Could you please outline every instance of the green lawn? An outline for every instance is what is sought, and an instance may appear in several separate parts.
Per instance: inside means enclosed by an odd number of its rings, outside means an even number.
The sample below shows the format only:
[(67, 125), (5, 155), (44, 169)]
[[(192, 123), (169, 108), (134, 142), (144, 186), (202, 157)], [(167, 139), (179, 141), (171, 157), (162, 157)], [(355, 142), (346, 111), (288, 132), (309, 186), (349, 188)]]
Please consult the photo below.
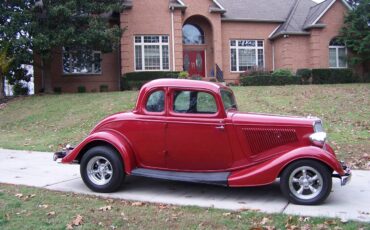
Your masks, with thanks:
[[(276, 86), (260, 87), (233, 87), (240, 110), (244, 112), (259, 112), (308, 116), (309, 115), (317, 116), (323, 119), (325, 128), (333, 145), (340, 157), (350, 162), (354, 168), (370, 168), (369, 154), (370, 144), (370, 84), (345, 84), (341, 85)], [(137, 95), (137, 91), (124, 91), (126, 92), (50, 95), (23, 97), (12, 100), (4, 106), (0, 106), (0, 147), (4, 148), (49, 151), (55, 151), (67, 143), (74, 145), (83, 139), (99, 120), (108, 115), (117, 112), (131, 110), (134, 106)]]
[(168, 205), (126, 201), (122, 200), (104, 199), (93, 196), (87, 196), (51, 191), (23, 186), (0, 184), (0, 229), (66, 229), (73, 227), (77, 229), (201, 229), (293, 229), (370, 229), (370, 224), (350, 221), (343, 224), (340, 219), (316, 218), (293, 216), (279, 214), (266, 214), (251, 210), (242, 210), (235, 212), (210, 208), (183, 207)]

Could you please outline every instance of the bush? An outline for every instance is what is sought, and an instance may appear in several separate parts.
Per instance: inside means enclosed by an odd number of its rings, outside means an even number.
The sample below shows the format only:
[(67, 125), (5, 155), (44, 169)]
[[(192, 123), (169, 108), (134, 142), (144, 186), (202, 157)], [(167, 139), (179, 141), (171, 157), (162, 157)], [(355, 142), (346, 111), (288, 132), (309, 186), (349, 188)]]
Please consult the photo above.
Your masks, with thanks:
[(77, 91), (79, 93), (85, 93), (86, 91), (86, 90), (85, 86), (78, 86)]
[(360, 80), (354, 76), (354, 75), (351, 69), (312, 69), (312, 84), (329, 84), (348, 83), (359, 82)]
[(269, 75), (272, 73), (263, 68), (259, 67), (256, 68), (253, 68), (245, 71), (245, 72), (240, 75), (245, 76), (258, 76)]
[(62, 88), (60, 87), (54, 87), (53, 92), (56, 94), (61, 94), (62, 92)]
[(100, 92), (108, 92), (108, 85), (100, 85)]
[(273, 77), (291, 77), (293, 76), (292, 72), (288, 69), (277, 69), (279, 70), (275, 70), (272, 74)]
[(121, 85), (121, 90), (138, 89), (140, 89), (142, 85), (152, 80), (158, 79), (161, 78), (178, 78), (179, 76), (179, 72), (169, 71), (151, 71), (147, 72), (133, 72), (127, 73), (122, 77), (121, 78), (120, 87)]
[(181, 71), (178, 76), (179, 79), (187, 79), (189, 75), (190, 74), (186, 71)]
[(310, 69), (298, 69), (296, 73), (297, 77), (299, 77), (301, 79), (301, 83), (304, 84), (310, 84), (312, 81), (312, 70)]
[(21, 82), (16, 82), (13, 86), (13, 95), (15, 96), (24, 95), (28, 95), (29, 91), (28, 87), (26, 86)]
[(278, 85), (283, 85), (300, 84), (300, 78), (292, 75), (293, 76), (278, 76), (266, 75), (263, 75), (259, 76), (245, 76), (240, 78), (240, 85), (245, 86), (259, 86)]

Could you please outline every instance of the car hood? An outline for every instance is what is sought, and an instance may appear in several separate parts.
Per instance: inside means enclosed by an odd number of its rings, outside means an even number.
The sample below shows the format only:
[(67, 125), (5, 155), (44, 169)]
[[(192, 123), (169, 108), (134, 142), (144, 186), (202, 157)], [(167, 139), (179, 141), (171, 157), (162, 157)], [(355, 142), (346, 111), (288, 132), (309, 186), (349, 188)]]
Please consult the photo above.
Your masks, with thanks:
[(315, 121), (319, 121), (320, 119), (316, 117), (303, 117), (295, 116), (277, 115), (273, 114), (253, 113), (245, 113), (234, 111), (228, 113), (228, 117), (232, 120), (234, 124), (266, 125), (266, 124), (273, 125), (281, 126), (282, 125), (287, 125), (310, 126), (312, 127)]

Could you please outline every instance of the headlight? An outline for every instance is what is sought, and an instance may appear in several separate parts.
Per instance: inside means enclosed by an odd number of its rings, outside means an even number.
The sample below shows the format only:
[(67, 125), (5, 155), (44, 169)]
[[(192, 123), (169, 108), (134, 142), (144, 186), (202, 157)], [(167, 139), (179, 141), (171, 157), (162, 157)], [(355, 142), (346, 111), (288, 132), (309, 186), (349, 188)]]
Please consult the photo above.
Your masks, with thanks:
[(327, 135), (325, 132), (316, 132), (312, 134), (309, 137), (312, 143), (313, 144), (320, 147), (323, 147), (325, 143)]
[(313, 126), (314, 130), (315, 133), (320, 132), (324, 132), (322, 122), (321, 120), (317, 120), (319, 121), (315, 121)]

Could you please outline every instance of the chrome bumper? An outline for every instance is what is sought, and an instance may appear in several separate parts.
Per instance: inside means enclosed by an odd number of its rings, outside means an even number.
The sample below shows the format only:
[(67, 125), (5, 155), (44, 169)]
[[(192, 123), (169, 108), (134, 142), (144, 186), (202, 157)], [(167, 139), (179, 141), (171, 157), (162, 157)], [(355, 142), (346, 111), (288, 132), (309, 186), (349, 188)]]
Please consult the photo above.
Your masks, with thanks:
[(62, 151), (56, 152), (53, 154), (53, 160), (58, 162), (59, 164), (65, 156), (72, 150), (75, 148), (69, 146), (68, 144)]
[(340, 163), (342, 167), (345, 172), (345, 174), (344, 175), (334, 174), (331, 176), (339, 178), (341, 181), (341, 185), (343, 186), (349, 183), (351, 179), (352, 175), (351, 169), (346, 165), (345, 164), (342, 160)]

